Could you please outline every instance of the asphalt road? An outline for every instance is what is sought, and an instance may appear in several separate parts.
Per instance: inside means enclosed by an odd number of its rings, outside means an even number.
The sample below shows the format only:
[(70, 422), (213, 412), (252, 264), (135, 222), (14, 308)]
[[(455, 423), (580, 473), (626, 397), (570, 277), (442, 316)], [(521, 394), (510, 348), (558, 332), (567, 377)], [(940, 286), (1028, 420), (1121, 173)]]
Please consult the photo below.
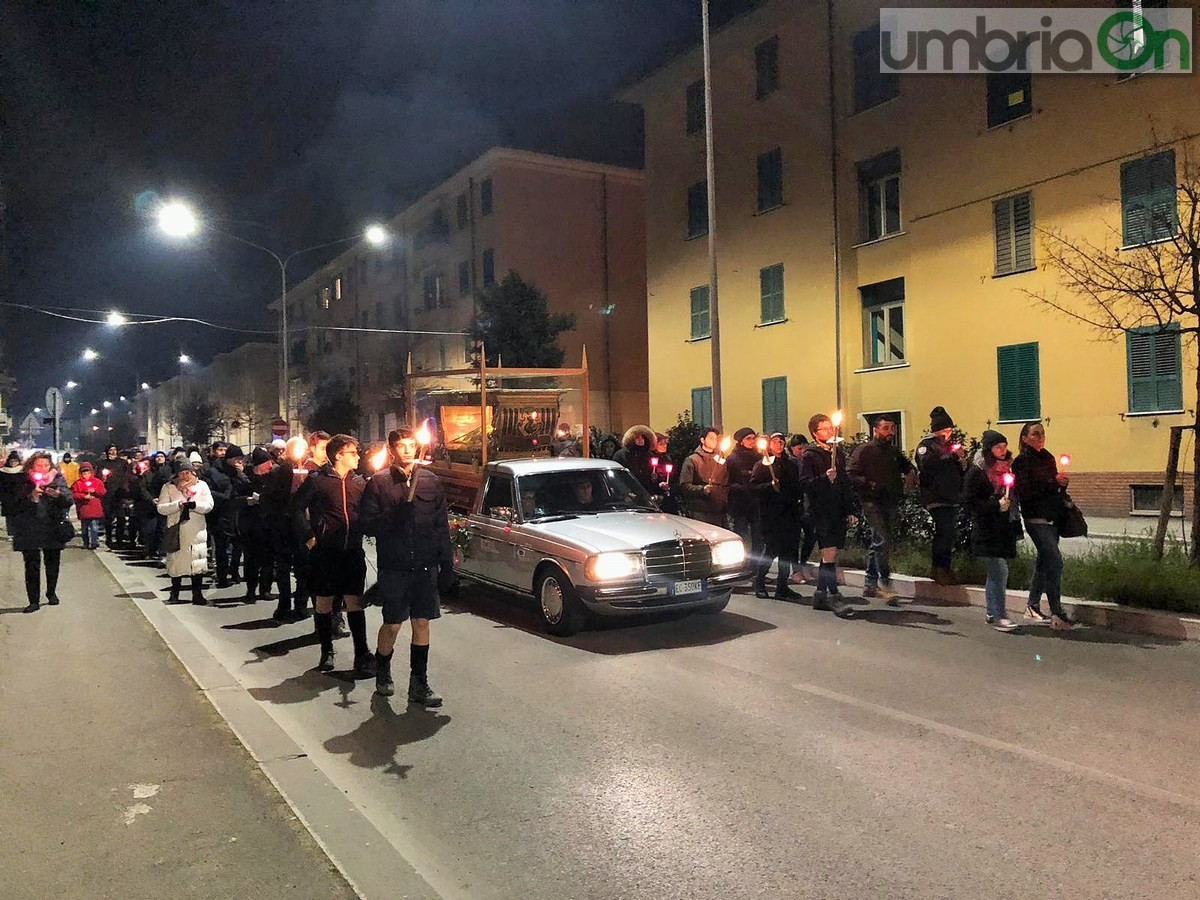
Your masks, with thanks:
[[(1200, 765), (1197, 761), (1200, 646), (1092, 630), (1060, 635), (1040, 627), (1007, 636), (985, 627), (978, 608), (874, 607), (848, 623), (808, 608), (737, 596), (724, 614), (597, 630), (567, 640), (546, 637), (522, 603), (476, 588), (451, 603), (435, 626), (429, 677), (448, 702), (441, 711), (425, 711), (372, 696), (373, 683), (311, 672), (319, 655), (308, 624), (275, 626), (269, 605), (167, 608), (429, 884), (431, 897), (637, 900), (762, 898), (1200, 898)], [(348, 668), (352, 654), (348, 640), (339, 642), (339, 664)], [(143, 569), (139, 577), (160, 589), (156, 570)]]

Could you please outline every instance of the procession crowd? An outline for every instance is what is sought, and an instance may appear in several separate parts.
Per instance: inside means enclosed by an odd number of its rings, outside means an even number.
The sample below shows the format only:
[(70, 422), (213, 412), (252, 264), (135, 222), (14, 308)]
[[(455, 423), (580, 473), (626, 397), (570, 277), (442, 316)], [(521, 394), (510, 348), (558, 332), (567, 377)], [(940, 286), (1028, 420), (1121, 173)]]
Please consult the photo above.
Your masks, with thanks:
[[(861, 516), (869, 536), (864, 596), (900, 603), (891, 581), (890, 553), (895, 541), (898, 510), (907, 490), (916, 490), (932, 521), (931, 577), (940, 584), (957, 584), (951, 566), (958, 509), (965, 507), (970, 517), (972, 551), (986, 562), (986, 622), (1001, 631), (1012, 631), (1018, 626), (1007, 618), (1005, 599), (1009, 560), (1015, 558), (1019, 541), (1026, 532), (1036, 548), (1037, 557), (1024, 615), (1027, 620), (1065, 630), (1075, 625), (1061, 604), (1062, 555), (1058, 544), (1070, 503), (1066, 490), (1069, 480), (1046, 447), (1045, 427), (1038, 421), (1023, 425), (1015, 458), (1006, 436), (992, 429), (984, 432), (979, 450), (969, 459), (963, 444), (954, 442), (955, 422), (942, 406), (931, 410), (929, 431), (916, 448), (915, 464), (896, 445), (896, 422), (885, 413), (874, 418), (871, 437), (846, 456), (836, 423), (827, 414), (814, 415), (808, 422), (809, 436), (776, 434), (760, 436), (748, 426), (723, 439), (717, 428), (705, 428), (699, 444), (674, 475), (667, 455), (667, 437), (641, 425), (627, 431), (616, 457), (651, 491), (689, 517), (730, 528), (743, 537), (752, 566), (756, 597), (768, 598), (767, 579), (773, 564), (777, 569), (774, 598), (791, 602), (800, 598), (790, 584), (793, 572), (817, 550), (819, 555), (813, 606), (844, 618), (854, 617), (854, 608), (840, 595), (836, 570), (838, 553)], [(1048, 601), (1050, 615), (1042, 611), (1042, 596)]]
[[(180, 603), (184, 579), (189, 582), (191, 604), (208, 605), (204, 577), (214, 570), (217, 589), (244, 583), (244, 604), (267, 599), (274, 584), (277, 604), (272, 617), (283, 624), (313, 618), (321, 649), (318, 670), (334, 670), (334, 637), (343, 617), (354, 646), (354, 677), (375, 678), (377, 692), (389, 697), (394, 691), (390, 662), (402, 623), (411, 621), (409, 700), (431, 708), (442, 704), (428, 684), (430, 621), (440, 616), (440, 593), (455, 585), (447, 513), (441, 482), (431, 471), (416, 464), (419, 444), (414, 431), (406, 426), (390, 433), (386, 454), (368, 468), (354, 436), (321, 432), (252, 449), (249, 458), (239, 446), (213, 442), (205, 459), (195, 447), (146, 454), (109, 445), (100, 463), (76, 462), (66, 453), (56, 468), (51, 454), (38, 450), (24, 459), (14, 450), (0, 471), (0, 503), (13, 549), (23, 555), (29, 614), (40, 610), (43, 562), (47, 604), (58, 605), (57, 586), (62, 550), (75, 534), (67, 512), (76, 507), (84, 548), (98, 550), (101, 531), (108, 549), (131, 551), (136, 558), (164, 562), (171, 583), (167, 603)], [(374, 594), (384, 617), (373, 652), (367, 640), (364, 594), (367, 569), (363, 536), (376, 538), (378, 577)]]

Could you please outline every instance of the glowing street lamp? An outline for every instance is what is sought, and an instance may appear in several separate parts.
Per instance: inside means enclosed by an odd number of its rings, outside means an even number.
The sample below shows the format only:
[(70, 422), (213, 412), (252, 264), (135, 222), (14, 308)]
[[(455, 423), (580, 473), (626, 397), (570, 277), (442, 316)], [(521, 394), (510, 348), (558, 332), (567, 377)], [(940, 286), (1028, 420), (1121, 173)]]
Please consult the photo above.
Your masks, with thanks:
[(140, 386), (141, 390), (146, 391), (150, 390), (150, 385), (146, 382), (142, 382)]
[(160, 229), (169, 236), (176, 238), (190, 237), (199, 229), (199, 220), (191, 208), (186, 204), (180, 201), (170, 201), (163, 204), (157, 212), (157, 219)]
[(98, 408), (92, 408), (90, 411), (90, 415), (97, 415), (99, 411)]
[(111, 327), (119, 327), (128, 324), (128, 319), (122, 314), (114, 310), (109, 312), (106, 318), (106, 324)]
[(364, 235), (365, 240), (371, 245), (377, 247), (382, 246), (388, 240), (388, 233), (380, 224), (372, 224), (365, 230)]
[(107, 409), (111, 409), (113, 405), (112, 402), (108, 400), (104, 400), (102, 404), (103, 408)]
[(65, 385), (68, 390), (72, 390), (79, 386), (78, 383), (72, 380), (68, 380)]
[(99, 358), (99, 354), (92, 348), (86, 348), (82, 354), (82, 359), (86, 361), (93, 361)]
[(178, 359), (178, 361), (181, 365), (185, 365), (191, 362), (190, 358), (187, 354), (181, 353)]

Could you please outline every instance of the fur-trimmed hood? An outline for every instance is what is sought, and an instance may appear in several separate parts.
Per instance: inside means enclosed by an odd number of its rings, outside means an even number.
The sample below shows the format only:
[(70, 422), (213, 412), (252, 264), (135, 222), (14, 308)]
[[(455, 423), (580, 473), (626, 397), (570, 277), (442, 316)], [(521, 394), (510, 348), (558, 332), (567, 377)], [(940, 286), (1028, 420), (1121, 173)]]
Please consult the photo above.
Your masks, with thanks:
[(634, 440), (639, 434), (644, 438), (645, 452), (652, 453), (656, 443), (656, 433), (648, 426), (639, 424), (631, 427), (624, 433), (622, 440), (622, 446), (627, 450), (635, 448)]

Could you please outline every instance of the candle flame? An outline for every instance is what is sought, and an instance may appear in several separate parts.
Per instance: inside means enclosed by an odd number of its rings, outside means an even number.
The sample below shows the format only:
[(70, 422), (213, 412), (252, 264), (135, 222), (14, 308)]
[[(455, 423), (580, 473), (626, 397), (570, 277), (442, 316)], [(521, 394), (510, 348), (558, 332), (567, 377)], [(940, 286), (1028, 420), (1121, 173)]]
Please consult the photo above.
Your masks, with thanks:
[(768, 439), (764, 437), (759, 437), (756, 442), (756, 446), (759, 453), (765, 453), (767, 449), (768, 443)]
[(389, 454), (387, 447), (381, 448), (370, 457), (370, 465), (374, 471), (380, 471), (387, 465)]
[(1002, 477), (1003, 484), (1007, 487), (1011, 487), (1015, 482), (1015, 476), (1011, 473), (1005, 473)]
[(720, 440), (719, 449), (722, 456), (727, 455), (730, 449), (732, 448), (733, 440), (731, 436), (725, 436)]
[(843, 421), (843, 414), (840, 409), (834, 411), (830, 418), (832, 423), (835, 428), (840, 428)]
[(303, 461), (307, 456), (309, 452), (309, 446), (307, 441), (301, 436), (295, 436), (288, 440), (289, 449), (289, 453), (294, 460), (298, 462)]
[(1059, 457), (1059, 462), (1062, 467), (1065, 468), (1069, 466), (1071, 462), (1071, 456), (1067, 454), (1064, 454)]
[(431, 433), (427, 425), (424, 422), (415, 435), (417, 442), (422, 446), (427, 446), (431, 440)]
[(665, 470), (668, 476), (670, 475), (673, 470), (673, 463), (665, 463)]
[(650, 463), (653, 468), (657, 468), (659, 464), (659, 458), (656, 456), (650, 458)]

